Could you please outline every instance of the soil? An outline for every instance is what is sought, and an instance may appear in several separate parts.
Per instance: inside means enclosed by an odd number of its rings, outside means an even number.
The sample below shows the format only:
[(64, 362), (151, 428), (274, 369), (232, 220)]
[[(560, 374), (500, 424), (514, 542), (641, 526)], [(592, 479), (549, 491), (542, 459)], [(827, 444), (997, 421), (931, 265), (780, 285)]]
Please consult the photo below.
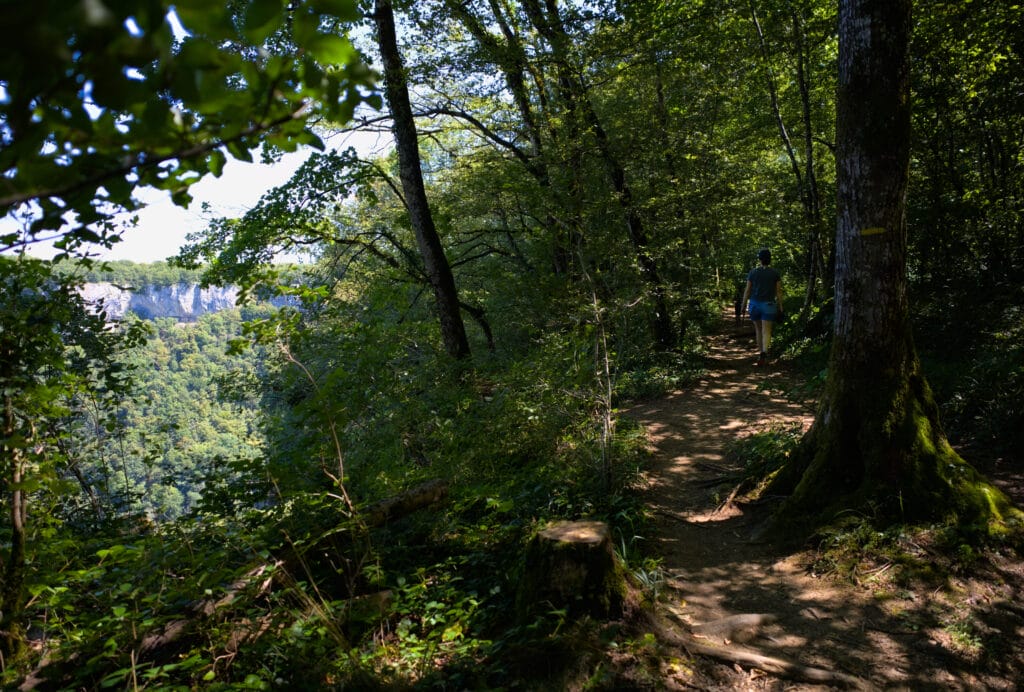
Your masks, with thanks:
[[(855, 570), (834, 570), (822, 556), (820, 539), (793, 547), (758, 538), (766, 511), (760, 503), (734, 491), (743, 464), (728, 452), (735, 441), (757, 433), (794, 426), (806, 429), (813, 421), (813, 405), (790, 400), (794, 377), (780, 362), (757, 368), (751, 326), (728, 323), (710, 342), (705, 376), (691, 387), (632, 407), (627, 413), (646, 428), (652, 452), (643, 492), (653, 516), (654, 535), (645, 537), (649, 553), (660, 558), (662, 581), (656, 608), (665, 626), (663, 639), (679, 649), (679, 657), (665, 656), (660, 677), (668, 689), (810, 690), (853, 687), (892, 689), (1016, 689), (1024, 680), (1024, 563), (1009, 552), (991, 551), (973, 561), (969, 569), (951, 564), (924, 532), (906, 536), (899, 544), (917, 568), (896, 561), (858, 560)], [(788, 669), (752, 662), (745, 654), (761, 655), (794, 665)], [(1007, 490), (1021, 503), (1019, 476), (1006, 475)], [(810, 669), (831, 672), (838, 677), (818, 676)]]

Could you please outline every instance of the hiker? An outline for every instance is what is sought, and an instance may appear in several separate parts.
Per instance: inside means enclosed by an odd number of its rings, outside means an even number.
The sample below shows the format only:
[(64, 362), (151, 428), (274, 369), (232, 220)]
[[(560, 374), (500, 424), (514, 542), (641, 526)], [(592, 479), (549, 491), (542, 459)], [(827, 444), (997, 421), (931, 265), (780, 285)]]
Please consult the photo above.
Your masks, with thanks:
[(766, 247), (756, 253), (761, 266), (753, 268), (748, 275), (741, 305), (741, 311), (746, 306), (754, 326), (757, 343), (760, 351), (756, 366), (766, 366), (774, 323), (783, 317), (782, 305), (783, 295), (780, 275), (771, 265), (771, 253)]

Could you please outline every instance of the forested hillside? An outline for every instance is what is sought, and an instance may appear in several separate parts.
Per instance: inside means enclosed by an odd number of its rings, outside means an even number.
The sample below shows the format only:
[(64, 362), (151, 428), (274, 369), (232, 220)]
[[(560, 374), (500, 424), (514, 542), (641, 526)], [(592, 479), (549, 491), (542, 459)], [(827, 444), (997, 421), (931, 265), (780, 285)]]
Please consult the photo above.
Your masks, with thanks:
[[(105, 319), (123, 321), (119, 329), (145, 332), (145, 341), (117, 357), (120, 365), (132, 373), (130, 385), (116, 404), (104, 406), (97, 402), (83, 402), (80, 412), (69, 421), (69, 433), (65, 444), (71, 458), (75, 460), (74, 474), (91, 504), (71, 508), (71, 522), (86, 516), (99, 505), (110, 505), (115, 514), (158, 522), (183, 516), (205, 502), (218, 502), (218, 486), (238, 481), (237, 469), (257, 464), (263, 445), (253, 393), (246, 388), (260, 361), (255, 351), (229, 353), (232, 343), (241, 337), (243, 320), (254, 320), (272, 313), (271, 306), (260, 304), (211, 310), (186, 323), (172, 317), (119, 312), (108, 304), (100, 304), (90, 287), (114, 284), (131, 293), (150, 292), (157, 287), (197, 285), (200, 273), (161, 263), (141, 264), (119, 261), (84, 265), (69, 263), (56, 265), (59, 275), (69, 280), (86, 282), (80, 291), (90, 312), (103, 308)], [(174, 315), (182, 306), (171, 306), (167, 310)]]
[[(791, 395), (821, 404), (808, 434), (736, 435), (746, 474), (735, 480), (765, 512), (762, 531), (785, 544), (849, 549), (854, 562), (913, 543), (934, 549), (951, 575), (981, 568), (987, 555), (1018, 556), (1023, 516), (1011, 501), (1023, 463), (1019, 405), (1024, 393), (1024, 290), (1017, 274), (1024, 255), (1024, 80), (1020, 8), (1007, 2), (763, 0), (656, 2), (258, 0), (245, 3), (99, 1), (72, 6), (24, 3), (0, 17), (12, 44), (0, 61), (0, 205), (8, 220), (0, 232), (0, 355), (2, 504), (0, 639), (4, 685), (26, 689), (654, 689), (722, 684), (699, 658), (652, 626), (667, 576), (646, 543), (653, 517), (638, 499), (648, 453), (644, 430), (620, 412), (632, 403), (694, 386), (705, 367), (706, 336), (732, 315), (761, 248), (769, 248), (784, 294), (768, 367), (791, 369)], [(196, 180), (223, 174), (226, 158), (271, 160), (303, 147), (310, 155), (293, 178), (239, 217), (214, 219), (168, 263), (146, 267), (89, 260), (90, 249), (148, 229), (123, 226), (141, 188), (164, 190), (183, 207)], [(159, 286), (186, 280), (240, 288), (246, 304), (181, 326), (172, 320), (106, 322), (81, 299), (82, 281)], [(536, 589), (543, 562), (532, 551), (545, 526), (579, 519), (607, 528), (615, 564), (595, 600)], [(338, 145), (350, 131), (390, 133), (394, 148), (372, 158)], [(909, 591), (927, 570), (900, 557), (889, 563)], [(275, 260), (299, 248), (319, 258), (300, 275)], [(35, 261), (23, 248), (56, 236), (59, 257)], [(978, 662), (1005, 651), (977, 633)], [(257, 307), (272, 295), (283, 308)]]
[(228, 356), (229, 343), (241, 334), (241, 316), (237, 309), (204, 316), (195, 323), (184, 325), (166, 317), (145, 323), (149, 333), (146, 343), (122, 357), (133, 370), (133, 390), (110, 412), (86, 409), (77, 429), (70, 437), (70, 454), (84, 460), (77, 470), (88, 480), (97, 500), (111, 505), (119, 512), (157, 522), (180, 517), (205, 502), (207, 478), (216, 485), (236, 480), (238, 468), (253, 465), (262, 454), (262, 437), (258, 427), (255, 403), (245, 391), (244, 382), (253, 375), (256, 359), (252, 352)]

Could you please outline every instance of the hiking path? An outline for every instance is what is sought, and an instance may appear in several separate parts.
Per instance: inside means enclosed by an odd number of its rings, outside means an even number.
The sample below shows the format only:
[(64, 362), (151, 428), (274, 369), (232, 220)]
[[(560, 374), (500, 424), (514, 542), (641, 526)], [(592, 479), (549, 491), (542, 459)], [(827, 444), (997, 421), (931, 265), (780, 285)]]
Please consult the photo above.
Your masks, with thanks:
[[(1014, 689), (1023, 669), (1016, 654), (998, 666), (979, 666), (979, 647), (993, 655), (1003, 634), (1017, 651), (1024, 636), (1020, 563), (1007, 563), (1004, 584), (953, 579), (946, 589), (929, 590), (893, 584), (893, 564), (873, 565), (851, 579), (836, 579), (817, 563), (815, 549), (809, 545), (794, 551), (755, 537), (761, 524), (757, 505), (733, 494), (743, 463), (728, 453), (733, 443), (748, 436), (774, 430), (806, 430), (813, 421), (813, 404), (793, 401), (785, 393), (793, 390), (793, 376), (777, 363), (756, 367), (752, 326), (729, 321), (710, 339), (704, 375), (690, 386), (632, 406), (626, 413), (645, 427), (651, 454), (642, 492), (652, 517), (653, 535), (645, 536), (645, 553), (659, 557), (664, 583), (658, 599), (659, 613), (681, 640), (733, 655), (732, 665), (715, 665), (699, 673), (681, 664), (664, 671), (666, 683), (679, 689), (825, 689), (849, 687), (915, 689)], [(758, 655), (792, 667), (757, 666)], [(920, 550), (926, 561), (928, 546), (910, 546), (908, 550)], [(836, 677), (818, 677), (817, 671), (831, 671)], [(971, 644), (993, 641), (986, 649)]]

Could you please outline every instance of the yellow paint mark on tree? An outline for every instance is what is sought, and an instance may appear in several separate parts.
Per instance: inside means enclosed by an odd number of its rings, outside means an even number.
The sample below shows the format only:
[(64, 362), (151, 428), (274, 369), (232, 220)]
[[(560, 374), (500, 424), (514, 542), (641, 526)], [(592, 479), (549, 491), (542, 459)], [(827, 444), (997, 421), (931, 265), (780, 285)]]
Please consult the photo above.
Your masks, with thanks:
[(879, 235), (887, 232), (887, 229), (882, 227), (872, 227), (864, 229), (859, 234), (864, 237), (869, 236)]

